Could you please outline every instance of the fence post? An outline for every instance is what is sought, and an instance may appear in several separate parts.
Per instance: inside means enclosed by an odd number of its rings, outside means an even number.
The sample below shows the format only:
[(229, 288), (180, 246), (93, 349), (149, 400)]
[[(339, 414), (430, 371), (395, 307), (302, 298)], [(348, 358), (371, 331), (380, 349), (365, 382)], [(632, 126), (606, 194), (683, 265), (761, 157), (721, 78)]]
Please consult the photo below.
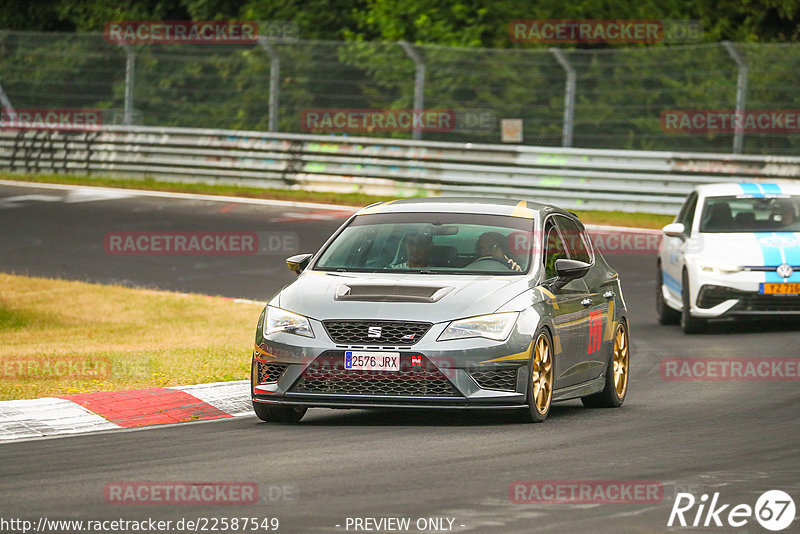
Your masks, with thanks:
[(133, 124), (134, 87), (135, 79), (135, 53), (132, 47), (128, 44), (122, 44), (123, 47), (126, 53), (126, 67), (124, 113), (123, 124), (128, 125)]
[(562, 147), (571, 147), (572, 145), (574, 114), (576, 83), (576, 72), (561, 49), (554, 48), (550, 48), (550, 51), (555, 57), (566, 73), (566, 79), (564, 105), (562, 143)]
[(723, 41), (722, 44), (732, 58), (737, 63), (738, 69), (736, 95), (736, 122), (734, 128), (733, 153), (737, 154), (741, 154), (743, 149), (743, 138), (744, 132), (743, 123), (746, 104), (748, 77), (748, 66), (739, 52), (730, 41)]
[[(424, 104), (425, 66), (424, 60), (413, 48), (407, 41), (399, 41), (399, 44), (405, 51), (415, 64), (415, 75), (414, 98), (413, 108), (415, 113), (420, 112), (421, 114)], [(412, 138), (416, 140), (422, 139), (422, 131), (420, 127), (416, 125), (418, 123), (412, 120), (413, 129)]]
[(262, 48), (270, 56), (270, 72), (269, 95), (268, 110), (269, 108), (268, 127), (268, 131), (273, 132), (278, 132), (277, 122), (278, 120), (279, 94), (280, 68), (280, 58), (276, 50), (264, 35), (258, 37), (259, 44)]
[(0, 84), (0, 105), (2, 105), (2, 108), (5, 109), (7, 115), (13, 120), (16, 115), (15, 111), (3, 89)]

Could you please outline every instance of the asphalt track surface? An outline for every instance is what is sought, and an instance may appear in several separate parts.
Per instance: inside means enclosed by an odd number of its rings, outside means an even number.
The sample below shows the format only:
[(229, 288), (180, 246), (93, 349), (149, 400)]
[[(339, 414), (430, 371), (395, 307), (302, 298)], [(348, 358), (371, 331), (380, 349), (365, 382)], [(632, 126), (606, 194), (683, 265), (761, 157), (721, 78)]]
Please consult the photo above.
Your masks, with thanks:
[[(507, 416), (489, 413), (407, 412), (311, 410), (299, 425), (264, 424), (252, 417), (0, 444), (0, 518), (117, 519), (224, 517), (279, 517), (279, 532), (346, 532), (347, 517), (409, 517), (414, 532), (417, 518), (454, 518), (452, 532), (679, 532), (691, 529), (666, 527), (676, 491), (688, 491), (696, 496), (720, 492), (719, 503), (753, 505), (763, 492), (778, 488), (790, 494), (800, 508), (800, 390), (796, 381), (695, 382), (662, 380), (658, 363), (665, 357), (797, 357), (800, 345), (800, 327), (791, 322), (719, 323), (704, 335), (685, 337), (676, 326), (658, 326), (653, 307), (654, 255), (610, 255), (607, 260), (619, 270), (632, 319), (632, 368), (627, 401), (620, 410), (591, 410), (574, 401), (554, 405), (547, 422), (537, 425), (516, 424)], [(198, 256), (107, 254), (103, 241), (107, 233), (121, 231), (213, 231), (282, 232), (296, 236), (299, 251), (315, 251), (348, 213), (302, 207), (100, 194), (0, 185), (0, 271), (265, 300), (294, 277), (284, 266), (283, 254)], [(123, 506), (106, 504), (103, 487), (111, 481), (247, 481), (260, 485), (261, 502), (244, 506)], [(664, 484), (664, 500), (647, 504), (513, 504), (509, 498), (510, 483), (521, 480), (653, 480)], [(696, 528), (692, 532), (767, 532), (752, 517), (742, 528)], [(800, 531), (798, 519), (785, 532)], [(685, 515), (692, 522), (697, 506)]]

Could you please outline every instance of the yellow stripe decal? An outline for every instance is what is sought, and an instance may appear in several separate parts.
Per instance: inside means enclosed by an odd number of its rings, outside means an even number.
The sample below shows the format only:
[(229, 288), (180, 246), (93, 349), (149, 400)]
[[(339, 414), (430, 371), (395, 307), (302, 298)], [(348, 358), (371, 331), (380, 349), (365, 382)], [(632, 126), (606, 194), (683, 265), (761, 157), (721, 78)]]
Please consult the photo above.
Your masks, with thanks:
[(605, 340), (610, 340), (613, 338), (614, 330), (616, 326), (616, 321), (614, 321), (614, 299), (610, 299), (608, 304), (608, 308), (607, 325), (605, 336)]
[(569, 321), (566, 321), (562, 323), (558, 323), (558, 327), (563, 328), (563, 327), (572, 326), (586, 322), (587, 322), (591, 319), (587, 316), (582, 318)]
[(262, 349), (257, 345), (254, 344), (254, 350), (258, 353), (262, 355), (274, 358), (276, 358), (276, 356), (267, 352)]
[(511, 216), (516, 217), (531, 219), (533, 219), (534, 215), (534, 211), (527, 207), (527, 202), (523, 200), (518, 203), (512, 210)]
[(519, 353), (487, 360), (480, 362), (481, 363), (489, 363), (503, 361), (516, 360), (525, 359), (529, 359), (531, 356), (533, 348), (533, 341), (531, 341), (528, 348), (524, 351)]
[(541, 293), (550, 298), (550, 302), (555, 310), (559, 308), (556, 299), (555, 295), (548, 290), (542, 286), (537, 286), (537, 288)]
[(373, 206), (364, 208), (356, 213), (358, 215), (375, 214), (383, 210), (383, 209), (394, 201), (386, 201), (388, 202), (383, 202)]
[(554, 338), (554, 352), (557, 354), (562, 352), (562, 348), (561, 344), (560, 337), (559, 335), (555, 335)]

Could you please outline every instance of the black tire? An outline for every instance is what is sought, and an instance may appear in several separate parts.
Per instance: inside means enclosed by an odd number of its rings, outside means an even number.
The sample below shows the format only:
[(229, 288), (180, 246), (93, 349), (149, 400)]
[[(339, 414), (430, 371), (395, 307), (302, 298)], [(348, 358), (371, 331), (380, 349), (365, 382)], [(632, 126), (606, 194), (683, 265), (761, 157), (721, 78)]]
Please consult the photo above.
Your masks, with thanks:
[[(630, 343), (629, 332), (626, 321), (622, 320), (615, 331), (605, 375), (605, 387), (601, 392), (580, 398), (584, 406), (590, 408), (618, 408), (623, 404), (627, 395), (630, 372)], [(618, 386), (616, 379), (616, 370), (620, 367), (614, 363), (620, 363), (616, 357), (618, 349), (624, 349), (624, 382)], [(618, 348), (618, 336), (621, 332), (624, 339), (624, 345)]]
[[(552, 402), (552, 394), (554, 382), (555, 371), (553, 355), (554, 355), (552, 339), (549, 332), (546, 328), (541, 328), (534, 338), (534, 344), (529, 365), (529, 377), (527, 391), (527, 404), (526, 409), (522, 410), (520, 421), (527, 423), (541, 423), (546, 419), (549, 413)], [(541, 403), (541, 409), (537, 404), (536, 400), (534, 399), (535, 391), (533, 380), (535, 371), (536, 361), (539, 356), (540, 342), (546, 345), (547, 349), (547, 359), (549, 363), (548, 373), (549, 377), (545, 377), (544, 382), (549, 391), (545, 396), (546, 402)], [(537, 376), (542, 374), (538, 371)]]
[(661, 265), (659, 261), (657, 268), (656, 306), (656, 310), (659, 323), (663, 325), (670, 325), (679, 324), (682, 313), (669, 307), (666, 303), (663, 297), (663, 293), (662, 289), (663, 285), (663, 275)]
[(253, 406), (255, 413), (260, 420), (267, 422), (292, 423), (296, 423), (300, 421), (307, 411), (307, 407), (297, 406), (279, 406), (253, 402)]
[(682, 307), (680, 320), (680, 324), (683, 332), (688, 335), (701, 333), (705, 331), (706, 327), (706, 322), (704, 319), (693, 317), (690, 311), (690, 290), (688, 274), (684, 269), (682, 276), (682, 287), (681, 291), (682, 301)]

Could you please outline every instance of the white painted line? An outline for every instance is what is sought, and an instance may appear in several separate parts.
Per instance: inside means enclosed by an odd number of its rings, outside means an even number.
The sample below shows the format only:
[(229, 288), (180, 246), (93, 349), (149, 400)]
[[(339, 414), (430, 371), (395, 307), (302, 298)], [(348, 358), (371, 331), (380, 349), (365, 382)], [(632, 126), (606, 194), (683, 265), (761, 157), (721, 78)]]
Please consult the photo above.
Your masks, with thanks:
[(253, 305), (266, 306), (269, 301), (262, 301), (240, 298), (228, 297), (216, 295), (205, 295), (197, 293), (190, 293), (180, 292), (178, 293), (165, 290), (160, 290), (146, 290), (155, 293), (168, 293), (182, 297), (195, 297), (200, 296), (215, 299), (219, 299), (236, 303), (249, 304)]
[(262, 306), (266, 306), (267, 305), (267, 301), (259, 301), (247, 299), (238, 298), (234, 298), (232, 302), (239, 303), (250, 304)]
[(110, 194), (114, 192), (123, 193), (132, 196), (140, 196), (177, 199), (212, 201), (232, 203), (288, 207), (294, 207), (344, 211), (351, 210), (356, 211), (364, 206), (357, 206), (326, 204), (321, 203), (288, 201), (228, 196), (170, 192), (81, 185), (53, 184), (7, 180), (0, 180), (0, 185), (72, 191), (102, 192)]
[(21, 207), (21, 203), (30, 202), (62, 202), (62, 197), (55, 195), (44, 195), (32, 194), (30, 195), (22, 195), (7, 197), (0, 199), (0, 209), (5, 209)]
[[(321, 209), (336, 211), (358, 210), (364, 206), (339, 205), (307, 202), (301, 202), (226, 196), (154, 191), (82, 185), (52, 184), (7, 180), (0, 179), (0, 185), (72, 191), (101, 192), (108, 195), (123, 194), (134, 196), (146, 196), (151, 197), (214, 201), (232, 203), (304, 208)], [(648, 234), (661, 234), (660, 230), (631, 227), (596, 225), (584, 225), (589, 230), (611, 230), (643, 233)], [(300, 217), (301, 214), (287, 214), (289, 218)]]
[(97, 190), (85, 189), (69, 191), (64, 199), (64, 203), (78, 203), (111, 200), (132, 197), (129, 193), (123, 190), (107, 190), (99, 189)]
[(59, 435), (120, 428), (119, 426), (73, 402), (65, 399), (51, 398), (4, 401), (0, 401), (0, 440), (11, 440), (25, 438)]
[(239, 381), (222, 382), (183, 386), (175, 386), (170, 388), (187, 393), (215, 407), (220, 410), (233, 416), (251, 415), (253, 411), (250, 393), (250, 383), (247, 379)]

